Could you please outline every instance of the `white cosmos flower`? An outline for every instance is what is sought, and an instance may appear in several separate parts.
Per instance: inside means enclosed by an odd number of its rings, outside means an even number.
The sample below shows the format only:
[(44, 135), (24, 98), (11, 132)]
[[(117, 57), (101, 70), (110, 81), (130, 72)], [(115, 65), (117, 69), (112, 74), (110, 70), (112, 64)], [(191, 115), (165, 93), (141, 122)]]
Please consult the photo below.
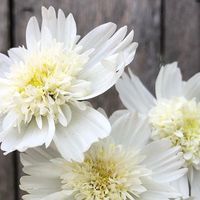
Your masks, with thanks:
[[(123, 78), (117, 83), (116, 87), (120, 95), (120, 97), (125, 106), (131, 111), (137, 111), (147, 116), (148, 116), (150, 125), (152, 130), (152, 138), (156, 140), (162, 138), (169, 138), (174, 146), (180, 145), (181, 147), (186, 164), (189, 169), (189, 174), (182, 178), (178, 182), (174, 183), (184, 195), (185, 197), (192, 196), (197, 200), (200, 195), (200, 118), (200, 73), (195, 75), (187, 81), (183, 81), (180, 70), (177, 66), (177, 62), (174, 62), (161, 68), (155, 84), (155, 88), (156, 98), (151, 95), (149, 91), (146, 89), (138, 78), (130, 72), (130, 79), (128, 75), (124, 74)], [(188, 190), (191, 184), (191, 191)]]
[(96, 96), (108, 90), (118, 79), (126, 66), (133, 60), (138, 43), (133, 43), (133, 30), (126, 37), (127, 31), (127, 27), (122, 27), (116, 32), (116, 25), (112, 23), (107, 23), (99, 26), (90, 32), (78, 42), (79, 38), (77, 31), (76, 24), (72, 15), (65, 16), (62, 10), (58, 10), (58, 17), (53, 7), (47, 9), (42, 7), (42, 25), (40, 30), (36, 17), (32, 17), (27, 25), (26, 36), (26, 40), (27, 48), (21, 47), (10, 49), (7, 56), (0, 54), (0, 87), (1, 91), (0, 96), (0, 106), (1, 126), (0, 141), (2, 142), (1, 149), (8, 153), (16, 150), (23, 151), (30, 147), (34, 147), (45, 144), (47, 148), (53, 139), (57, 148), (67, 159), (83, 160), (83, 152), (87, 150), (93, 142), (108, 135), (110, 131), (110, 126), (107, 120), (98, 112), (80, 100), (86, 100)]
[(67, 161), (59, 155), (57, 151), (52, 148), (44, 149), (40, 147), (33, 149), (27, 150), (27, 152), (21, 154), (21, 161), (24, 167), (23, 170), (27, 175), (21, 178), (21, 189), (29, 193), (23, 196), (24, 200), (90, 200), (160, 200), (166, 200), (179, 197), (179, 194), (169, 184), (169, 182), (177, 179), (185, 174), (187, 170), (184, 168), (180, 168), (183, 164), (182, 154), (179, 147), (172, 147), (170, 141), (165, 139), (147, 144), (150, 134), (147, 121), (136, 114), (127, 113), (121, 117), (114, 120), (112, 127), (111, 135), (105, 139), (93, 144), (85, 154), (85, 158), (83, 162)]

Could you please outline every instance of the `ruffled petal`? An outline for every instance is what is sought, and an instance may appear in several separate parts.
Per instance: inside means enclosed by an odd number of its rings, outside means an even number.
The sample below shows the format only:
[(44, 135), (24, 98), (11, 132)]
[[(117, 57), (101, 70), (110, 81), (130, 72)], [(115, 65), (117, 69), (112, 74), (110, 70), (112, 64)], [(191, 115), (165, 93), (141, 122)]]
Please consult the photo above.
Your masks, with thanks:
[(176, 198), (180, 197), (180, 193), (179, 193), (172, 187), (167, 183), (166, 184), (157, 182), (149, 178), (143, 178), (143, 183), (147, 191), (142, 194), (141, 197), (142, 200), (168, 200), (172, 198)]
[(41, 26), (42, 32), (44, 28), (47, 28), (50, 32), (53, 38), (56, 38), (57, 22), (55, 9), (54, 9), (51, 5), (48, 9), (44, 7), (42, 7), (42, 28)]
[(70, 13), (67, 17), (65, 23), (65, 39), (64, 43), (66, 48), (67, 49), (71, 50), (74, 46), (76, 43), (77, 30), (76, 23), (72, 14)]
[(144, 161), (143, 162), (148, 169), (152, 170), (152, 178), (156, 181), (162, 183), (172, 182), (172, 181), (176, 180), (186, 174), (187, 170), (186, 168), (183, 168), (184, 164), (185, 163), (181, 153), (180, 152), (180, 148), (178, 147), (172, 147), (171, 143), (170, 141), (166, 139), (161, 139), (163, 140), (153, 142), (146, 146), (142, 152), (145, 156), (146, 156)]
[(155, 105), (155, 99), (152, 95), (144, 86), (137, 76), (136, 76), (129, 71), (130, 73), (130, 78), (128, 75), (124, 73), (121, 79), (117, 82), (116, 87), (116, 88), (119, 93), (120, 98), (124, 105), (131, 111), (138, 111), (145, 114)]
[(28, 49), (31, 50), (35, 50), (37, 46), (37, 44), (40, 40), (41, 38), (41, 34), (38, 22), (36, 18), (37, 17), (33, 17), (29, 20), (26, 30), (26, 44)]
[(195, 98), (198, 101), (200, 101), (200, 73), (198, 73), (196, 74), (187, 81), (185, 83), (183, 87), (183, 92), (185, 97), (190, 100), (191, 99)]
[(99, 140), (97, 139), (103, 138), (109, 135), (111, 127), (107, 119), (101, 114), (97, 111), (90, 107), (86, 107), (86, 109), (84, 110), (80, 110), (77, 108), (72, 106), (71, 108), (72, 112), (72, 117), (71, 121), (67, 127), (67, 128), (62, 127), (64, 126), (58, 126), (54, 137), (54, 141), (57, 148), (62, 155), (66, 160), (69, 160), (82, 161), (84, 157), (83, 153), (88, 150), (92, 143), (93, 143)]
[(189, 197), (189, 183), (187, 174), (183, 176), (177, 180), (173, 181), (171, 184), (182, 196), (184, 199), (190, 198)]
[(177, 66), (177, 62), (175, 62), (170, 64), (169, 64), (161, 68), (156, 81), (156, 85), (155, 87), (156, 93), (156, 97), (159, 99), (165, 98), (168, 99), (172, 97), (182, 96), (183, 92), (183, 85), (182, 78), (180, 70)]
[(115, 121), (112, 125), (112, 130), (110, 135), (114, 140), (116, 144), (122, 145), (125, 147), (129, 148), (140, 149), (144, 147), (148, 142), (150, 140), (151, 130), (148, 124), (147, 118), (145, 118), (136, 113), (125, 113), (125, 114), (121, 116), (117, 119)]
[(5, 55), (1, 53), (0, 54), (0, 76), (1, 78), (5, 78), (5, 74), (9, 71), (10, 67), (12, 64), (12, 60), (10, 58)]
[(101, 45), (107, 41), (113, 34), (115, 31), (117, 27), (116, 24), (109, 22), (110, 23), (103, 24), (97, 27), (91, 31), (85, 36), (82, 38), (78, 44), (79, 45), (83, 47), (82, 51), (86, 51), (90, 49), (96, 49)]
[(195, 198), (193, 199), (198, 199), (200, 196), (200, 171), (195, 169), (193, 169), (193, 178), (190, 183), (191, 187), (191, 196)]

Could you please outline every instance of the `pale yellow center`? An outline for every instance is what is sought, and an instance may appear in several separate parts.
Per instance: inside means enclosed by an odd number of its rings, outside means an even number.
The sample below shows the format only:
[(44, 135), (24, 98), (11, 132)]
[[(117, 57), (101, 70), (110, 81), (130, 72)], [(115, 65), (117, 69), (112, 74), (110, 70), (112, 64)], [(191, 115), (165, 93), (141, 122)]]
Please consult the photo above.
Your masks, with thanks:
[(157, 106), (152, 109), (150, 113), (150, 122), (152, 126), (153, 130), (153, 135), (154, 139), (159, 138), (169, 137), (175, 146), (180, 145), (184, 154), (184, 157), (189, 165), (193, 165), (198, 168), (200, 163), (200, 105), (195, 99), (187, 100), (182, 97), (178, 98), (174, 98), (170, 100), (163, 100), (158, 102)]
[(108, 199), (113, 200), (119, 200), (134, 199), (134, 197), (139, 196), (143, 192), (147, 190), (141, 184), (140, 177), (147, 175), (148, 171), (143, 167), (139, 165), (140, 159), (138, 159), (138, 155), (126, 152), (120, 147), (110, 143), (108, 146), (102, 145), (94, 145), (85, 155), (85, 159), (83, 163), (71, 162), (73, 163), (64, 163), (67, 170), (66, 174), (62, 176), (63, 190), (69, 190), (71, 189), (75, 191), (74, 198), (77, 200), (82, 199), (87, 200), (96, 199), (100, 200), (100, 199), (104, 200)]
[[(79, 54), (74, 51), (66, 51), (59, 42), (54, 44), (48, 49), (44, 49), (37, 52), (28, 52), (23, 61), (15, 64), (11, 67), (11, 71), (8, 77), (10, 82), (11, 94), (7, 96), (5, 105), (2, 109), (5, 113), (10, 111), (11, 108), (18, 116), (18, 125), (25, 123), (29, 123), (33, 117), (37, 118), (41, 116), (46, 117), (50, 115), (54, 118), (56, 123), (62, 114), (62, 105), (65, 105), (71, 101), (76, 101), (76, 98), (81, 97), (88, 94), (89, 90), (89, 83), (85, 80), (80, 80), (79, 75), (80, 72), (89, 59), (87, 55)], [(82, 83), (85, 87), (78, 88)]]

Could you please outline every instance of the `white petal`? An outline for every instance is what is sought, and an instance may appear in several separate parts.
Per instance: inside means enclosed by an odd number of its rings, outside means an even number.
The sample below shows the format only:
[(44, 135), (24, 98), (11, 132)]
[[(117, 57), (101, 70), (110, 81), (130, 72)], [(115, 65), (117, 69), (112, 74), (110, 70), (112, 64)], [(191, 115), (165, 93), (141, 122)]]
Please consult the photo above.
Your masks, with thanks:
[(24, 61), (25, 56), (26, 56), (28, 51), (23, 47), (19, 47), (15, 48), (12, 48), (8, 50), (8, 54), (10, 58), (11, 60), (12, 58), (13, 63), (20, 62)]
[(124, 39), (119, 45), (114, 48), (112, 53), (115, 53), (123, 50), (131, 44), (133, 40), (134, 33), (133, 29)]
[(120, 52), (118, 52), (119, 54), (119, 58), (117, 70), (120, 70), (118, 69), (123, 68), (128, 65), (132, 62), (135, 56), (136, 51), (138, 46), (138, 43), (134, 42), (132, 43), (127, 47)]
[(51, 116), (48, 116), (47, 121), (48, 119), (48, 134), (46, 135), (45, 144), (46, 148), (50, 145), (51, 141), (52, 141), (55, 134), (55, 124), (53, 116), (49, 115)]
[(65, 16), (64, 12), (60, 9), (58, 11), (57, 29), (57, 41), (60, 42), (64, 43), (65, 34), (63, 34), (65, 29)]
[(129, 113), (129, 111), (125, 109), (121, 110), (118, 110), (112, 113), (112, 114), (109, 119), (109, 120), (111, 124), (111, 125), (122, 116), (128, 113)]
[(70, 107), (68, 105), (64, 105), (60, 108), (62, 108), (62, 111), (65, 116), (65, 119), (66, 117), (68, 124), (71, 120), (72, 115)]
[(124, 105), (131, 111), (138, 111), (145, 114), (153, 107), (155, 103), (155, 99), (154, 98), (151, 94), (144, 86), (137, 76), (136, 76), (129, 71), (130, 73), (131, 78), (126, 74), (124, 73), (121, 79), (117, 82), (116, 87), (116, 88), (119, 93), (120, 98)]
[(166, 139), (161, 139), (163, 140), (153, 142), (146, 146), (142, 152), (146, 157), (144, 161), (145, 166), (152, 170), (152, 175), (153, 179), (159, 182), (164, 183), (176, 180), (182, 176), (187, 172), (187, 169), (183, 168), (184, 164), (184, 159), (183, 161), (182, 154), (179, 152), (180, 148), (178, 147), (171, 147), (171, 143), (170, 141)]
[(91, 31), (84, 37), (80, 40), (81, 41), (77, 44), (83, 47), (83, 51), (85, 51), (94, 48), (96, 49), (97, 47), (109, 39), (115, 31), (116, 29), (116, 24), (110, 22), (105, 24), (104, 24), (97, 27)]
[(44, 7), (42, 7), (42, 32), (45, 27), (46, 27), (50, 32), (53, 38), (57, 37), (56, 36), (56, 34), (57, 22), (55, 9), (51, 6), (50, 5), (49, 9), (47, 9)]
[(176, 62), (169, 64), (161, 68), (156, 81), (156, 96), (158, 99), (162, 98), (166, 98), (168, 99), (172, 97), (181, 96), (182, 94), (182, 86), (183, 88), (182, 78), (180, 70), (177, 66), (177, 62)]
[(80, 79), (83, 79), (88, 81), (92, 84), (89, 85), (91, 86), (90, 90), (89, 95), (85, 95), (84, 97), (80, 98), (78, 98), (78, 100), (82, 100), (92, 98), (101, 94), (107, 90), (115, 84), (121, 74), (121, 72), (119, 72), (117, 73), (113, 65), (111, 64), (113, 66), (109, 66), (110, 63), (109, 62), (107, 66), (106, 66), (102, 64), (98, 64), (94, 66), (88, 70), (86, 70), (80, 75)]
[(46, 178), (38, 176), (23, 176), (20, 180), (21, 185), (20, 186), (21, 189), (28, 192), (29, 194), (30, 192), (32, 196), (41, 194), (41, 197), (45, 197), (49, 195), (58, 191), (60, 191), (61, 186), (61, 182), (59, 178)]
[(192, 195), (195, 199), (196, 200), (200, 197), (200, 171), (195, 169), (194, 169), (193, 173), (194, 173), (193, 179), (190, 184), (191, 186), (191, 197)]
[(81, 98), (86, 96), (87, 95), (88, 95), (89, 90), (90, 92), (91, 83), (90, 81), (82, 80), (76, 79), (78, 80), (75, 80), (73, 84), (69, 90), (70, 94), (71, 92), (71, 97), (73, 97), (75, 99), (81, 99)]
[(75, 198), (70, 197), (72, 193), (72, 191), (59, 191), (61, 192), (57, 192), (53, 194), (47, 196), (47, 197), (40, 199), (43, 200), (56, 200), (54, 199), (62, 200), (66, 200), (67, 197), (67, 200), (72, 200)]
[(2, 127), (4, 131), (9, 129), (15, 125), (17, 120), (18, 116), (15, 112), (11, 111), (7, 113), (7, 114), (3, 120)]
[(20, 159), (21, 163), (25, 166), (34, 165), (40, 163), (45, 163), (49, 161), (50, 160), (54, 159), (58, 157), (60, 157), (60, 155), (54, 147), (54, 146), (51, 145), (48, 149), (48, 152), (45, 147), (42, 146), (42, 147), (33, 148), (27, 149), (27, 151), (23, 153), (20, 154)]
[(38, 117), (37, 115), (36, 119), (35, 117), (38, 128), (42, 129), (42, 118), (40, 114)]
[(147, 191), (142, 194), (141, 197), (142, 200), (168, 200), (172, 198), (176, 198), (180, 197), (180, 194), (172, 187), (167, 183), (165, 184), (157, 182), (151, 179), (145, 178), (143, 178), (143, 183), (145, 187), (146, 189), (147, 187)]
[(42, 31), (41, 32), (41, 48), (44, 50), (48, 49), (52, 44), (52, 40), (53, 40), (51, 33), (47, 27), (43, 27)]
[(35, 18), (37, 17), (33, 17), (29, 20), (26, 30), (26, 41), (27, 47), (29, 50), (33, 50), (35, 49), (37, 44), (40, 39), (41, 35), (37, 19)]
[(187, 81), (185, 83), (183, 87), (183, 92), (185, 97), (190, 100), (190, 99), (195, 98), (196, 98), (197, 101), (200, 101), (200, 73), (198, 73), (192, 77)]
[(39, 177), (48, 178), (57, 178), (59, 179), (62, 174), (63, 176), (63, 170), (64, 172), (63, 168), (60, 167), (49, 161), (45, 163), (38, 163), (35, 165), (31, 165), (23, 167), (23, 172), (28, 175)]
[(145, 118), (136, 113), (127, 113), (123, 115), (117, 120), (112, 124), (112, 130), (110, 136), (114, 139), (115, 143), (124, 145), (124, 146), (128, 148), (132, 147), (135, 149), (140, 149), (144, 147), (148, 142), (150, 139), (150, 135), (151, 133), (150, 128), (148, 124), (147, 118)]
[(65, 45), (66, 49), (71, 49), (74, 45), (76, 41), (76, 37), (77, 31), (76, 23), (74, 19), (72, 14), (69, 14), (66, 19), (65, 26)]
[(11, 128), (6, 131), (2, 133), (1, 134), (1, 142), (2, 142), (1, 146), (1, 150), (5, 151), (5, 153), (3, 154), (7, 154), (16, 150), (17, 145), (21, 142), (24, 135), (23, 134), (19, 134), (17, 129), (15, 128)]
[(184, 199), (189, 198), (189, 184), (187, 174), (183, 176), (177, 180), (176, 180), (170, 184), (174, 187), (174, 189), (175, 187), (177, 191), (182, 195)]
[(96, 50), (95, 54), (90, 60), (87, 65), (87, 67), (91, 67), (95, 65), (97, 63), (109, 56), (113, 54), (112, 53), (113, 48), (120, 44), (120, 43), (124, 38), (126, 34), (127, 30), (127, 26), (120, 28), (117, 32), (100, 47), (98, 48), (100, 49)]
[(0, 54), (0, 77), (3, 77), (1, 78), (5, 77), (5, 75), (9, 70), (9, 69), (12, 64), (12, 62), (10, 58), (5, 55), (1, 53)]
[(20, 142), (16, 147), (16, 149), (20, 151), (24, 151), (28, 148), (30, 148), (40, 146), (44, 143), (48, 133), (48, 126), (44, 125), (46, 124), (44, 122), (43, 125), (42, 129), (39, 129), (35, 120), (32, 120), (26, 127), (22, 128), (21, 133), (16, 133), (18, 134), (22, 134), (24, 135)]
[(79, 110), (78, 108), (72, 107), (71, 106), (72, 114), (72, 118), (70, 124), (65, 128), (61, 126), (58, 126), (54, 139), (57, 148), (65, 159), (67, 160), (71, 160), (82, 161), (83, 159), (83, 153), (88, 150), (92, 143), (98, 141), (98, 139), (106, 137), (110, 132), (110, 125), (107, 119), (101, 114), (92, 108), (88, 107), (84, 110)]

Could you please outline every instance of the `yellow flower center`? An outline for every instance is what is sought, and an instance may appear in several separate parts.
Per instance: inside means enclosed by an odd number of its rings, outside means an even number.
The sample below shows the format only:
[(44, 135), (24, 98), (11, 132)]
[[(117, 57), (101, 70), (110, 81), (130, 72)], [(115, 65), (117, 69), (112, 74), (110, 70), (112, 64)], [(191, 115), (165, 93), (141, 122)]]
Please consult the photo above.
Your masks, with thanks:
[(140, 165), (143, 158), (138, 158), (137, 153), (127, 152), (123, 150), (121, 146), (117, 146), (113, 144), (94, 144), (91, 148), (85, 155), (85, 159), (83, 163), (73, 162), (70, 163), (66, 162), (64, 164), (66, 168), (66, 173), (61, 177), (63, 186), (62, 185), (62, 189), (67, 190), (71, 190), (71, 189), (75, 191), (74, 198), (78, 200), (79, 199), (89, 200), (94, 199), (103, 199), (117, 200), (134, 199), (134, 197), (139, 197), (142, 192), (147, 191), (142, 185), (140, 178), (150, 174), (148, 170)]
[(162, 138), (166, 137), (170, 138), (174, 145), (180, 145), (184, 154), (184, 157), (188, 165), (192, 165), (199, 169), (200, 161), (200, 105), (195, 99), (187, 100), (182, 97), (178, 98), (174, 98), (170, 100), (163, 100), (157, 103), (157, 106), (153, 108), (150, 112), (150, 123), (153, 129), (153, 136), (156, 140), (156, 138)]
[[(49, 115), (53, 116), (56, 122), (62, 113), (61, 106), (71, 101), (76, 101), (76, 97), (87, 95), (90, 89), (89, 83), (85, 80), (80, 80), (78, 74), (83, 69), (89, 58), (84, 54), (79, 54), (75, 51), (66, 51), (60, 43), (53, 42), (51, 47), (47, 49), (42, 49), (39, 51), (29, 52), (25, 55), (24, 60), (13, 65), (11, 71), (8, 75), (8, 78), (10, 82), (11, 94), (6, 100), (5, 108), (2, 108), (6, 114), (10, 108), (19, 115), (18, 120), (19, 118), (18, 126), (22, 122), (26, 124), (34, 117), (40, 116), (45, 117)], [(86, 87), (79, 89), (75, 86), (82, 84)]]

